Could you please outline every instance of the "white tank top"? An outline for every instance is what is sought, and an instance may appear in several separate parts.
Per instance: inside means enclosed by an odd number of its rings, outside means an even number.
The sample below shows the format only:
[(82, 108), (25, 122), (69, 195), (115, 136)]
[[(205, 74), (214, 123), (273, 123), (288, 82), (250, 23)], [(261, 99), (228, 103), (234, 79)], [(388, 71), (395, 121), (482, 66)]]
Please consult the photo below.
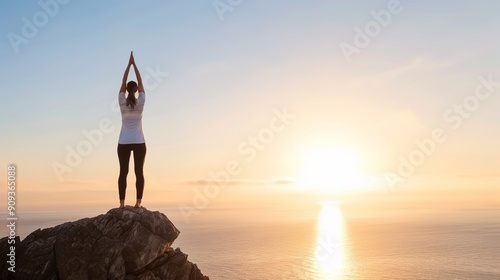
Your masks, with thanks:
[(143, 110), (145, 102), (145, 93), (140, 91), (137, 100), (136, 105), (133, 110), (128, 106), (126, 104), (125, 92), (120, 92), (118, 98), (122, 119), (122, 125), (119, 137), (118, 144), (136, 144), (145, 143), (142, 127), (142, 120)]

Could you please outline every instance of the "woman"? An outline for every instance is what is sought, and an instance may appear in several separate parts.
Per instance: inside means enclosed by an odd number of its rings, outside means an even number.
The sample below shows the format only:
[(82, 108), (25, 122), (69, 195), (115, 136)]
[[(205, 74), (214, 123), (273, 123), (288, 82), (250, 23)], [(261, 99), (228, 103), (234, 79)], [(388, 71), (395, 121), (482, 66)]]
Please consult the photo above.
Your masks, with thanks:
[[(125, 194), (127, 183), (127, 176), (129, 169), (129, 162), (131, 153), (133, 150), (134, 158), (134, 167), (136, 178), (136, 203), (134, 207), (138, 208), (141, 207), (141, 202), (143, 194), (144, 182), (143, 168), (146, 152), (146, 146), (142, 128), (142, 116), (145, 100), (145, 93), (140, 74), (133, 57), (133, 52), (131, 52), (129, 62), (124, 74), (118, 98), (122, 119), (122, 125), (119, 138), (117, 151), (120, 165), (120, 172), (118, 182), (120, 204), (120, 208), (125, 208)], [(134, 66), (137, 82), (131, 81), (126, 83), (130, 66)], [(138, 98), (134, 97), (138, 90)], [(129, 92), (127, 98), (125, 91)]]

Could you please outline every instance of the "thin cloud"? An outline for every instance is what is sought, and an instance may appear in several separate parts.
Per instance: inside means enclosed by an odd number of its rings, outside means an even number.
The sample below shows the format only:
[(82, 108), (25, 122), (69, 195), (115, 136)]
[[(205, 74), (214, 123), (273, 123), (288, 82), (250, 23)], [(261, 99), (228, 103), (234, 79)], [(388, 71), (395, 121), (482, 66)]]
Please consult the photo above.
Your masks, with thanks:
[(279, 178), (275, 178), (271, 179), (232, 179), (228, 182), (224, 182), (223, 180), (217, 181), (219, 180), (207, 179), (199, 179), (187, 180), (183, 182), (188, 185), (192, 185), (203, 186), (209, 184), (214, 184), (235, 185), (288, 185), (297, 183), (293, 179)]

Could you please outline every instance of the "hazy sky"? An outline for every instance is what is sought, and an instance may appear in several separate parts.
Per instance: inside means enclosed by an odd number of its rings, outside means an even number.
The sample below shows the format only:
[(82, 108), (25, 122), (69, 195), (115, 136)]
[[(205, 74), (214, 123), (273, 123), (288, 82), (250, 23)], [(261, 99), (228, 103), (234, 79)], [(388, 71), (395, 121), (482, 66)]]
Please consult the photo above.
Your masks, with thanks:
[[(4, 38), (0, 41), (3, 89), (2, 93), (0, 162), (3, 167), (15, 162), (19, 169), (19, 179), (27, 190), (49, 189), (106, 188), (114, 190), (118, 173), (116, 149), (121, 122), (119, 113), (114, 108), (122, 76), (132, 49), (147, 85), (143, 126), (148, 150), (145, 167), (148, 187), (159, 187), (172, 183), (207, 178), (211, 172), (222, 171), (230, 160), (239, 163), (240, 172), (232, 179), (253, 181), (296, 177), (308, 152), (324, 146), (340, 146), (355, 151), (363, 174), (380, 177), (389, 172), (396, 172), (402, 157), (408, 158), (417, 148), (416, 140), (430, 137), (436, 128), (447, 141), (438, 144), (411, 176), (470, 177), (500, 176), (500, 128), (500, 85), (498, 28), (500, 20), (497, 14), (500, 4), (496, 1), (370, 1), (267, 0), (173, 1), (71, 1), (43, 1), (8, 1), (2, 4), (0, 35)], [(102, 122), (107, 129), (91, 143), (83, 132), (99, 130)], [(66, 157), (80, 146), (85, 155), (69, 164)], [(284, 121), (279, 118), (279, 131), (270, 124), (284, 111), (291, 116)], [(249, 138), (260, 134), (266, 142), (253, 147)], [(494, 81), (485, 86), (479, 77)], [(353, 52), (346, 56), (346, 45)]]

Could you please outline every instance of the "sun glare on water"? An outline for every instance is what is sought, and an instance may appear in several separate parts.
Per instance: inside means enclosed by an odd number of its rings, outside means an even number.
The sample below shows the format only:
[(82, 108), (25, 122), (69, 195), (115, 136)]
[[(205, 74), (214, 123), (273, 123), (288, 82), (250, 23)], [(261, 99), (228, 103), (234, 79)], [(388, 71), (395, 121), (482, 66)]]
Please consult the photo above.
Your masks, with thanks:
[(327, 191), (349, 191), (366, 187), (371, 184), (371, 179), (360, 171), (357, 156), (354, 152), (347, 148), (343, 147), (323, 147), (312, 152), (305, 158), (303, 170), (298, 180), (301, 186), (308, 188), (317, 189)]
[(347, 249), (343, 215), (337, 203), (333, 202), (324, 202), (318, 218), (317, 231), (317, 239), (314, 253), (316, 277), (317, 280), (344, 279), (343, 275), (349, 267), (347, 256)]

